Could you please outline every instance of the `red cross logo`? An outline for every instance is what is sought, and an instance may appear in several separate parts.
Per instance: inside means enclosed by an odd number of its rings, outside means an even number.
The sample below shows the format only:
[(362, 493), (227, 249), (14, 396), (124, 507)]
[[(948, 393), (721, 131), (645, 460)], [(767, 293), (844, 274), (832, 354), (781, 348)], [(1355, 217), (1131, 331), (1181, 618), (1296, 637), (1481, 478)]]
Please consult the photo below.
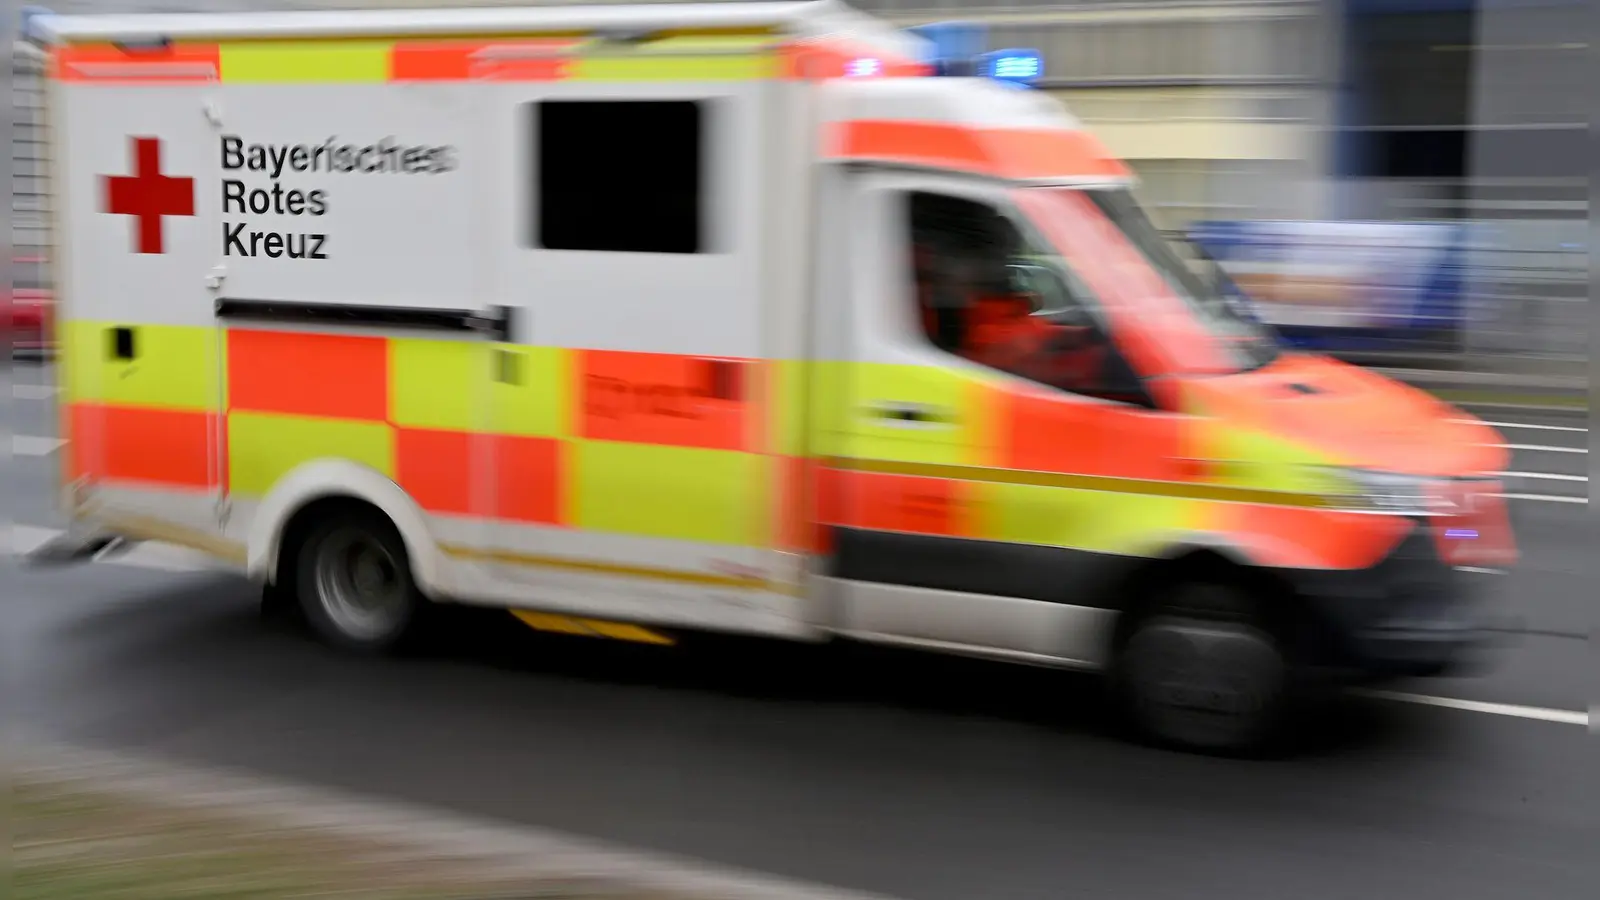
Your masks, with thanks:
[(132, 141), (135, 174), (128, 176), (103, 176), (104, 186), (105, 211), (112, 214), (132, 216), (137, 220), (135, 252), (142, 254), (163, 254), (163, 216), (194, 216), (194, 178), (162, 175), (160, 158), (161, 141), (151, 137), (134, 137)]

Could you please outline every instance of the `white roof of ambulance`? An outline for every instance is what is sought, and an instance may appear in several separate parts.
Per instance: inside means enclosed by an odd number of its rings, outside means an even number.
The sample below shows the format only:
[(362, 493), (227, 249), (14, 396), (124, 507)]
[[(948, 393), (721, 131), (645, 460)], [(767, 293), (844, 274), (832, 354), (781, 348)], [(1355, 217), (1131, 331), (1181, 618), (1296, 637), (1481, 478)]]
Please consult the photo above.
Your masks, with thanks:
[(796, 36), (820, 36), (842, 32), (905, 56), (920, 57), (926, 42), (834, 0), (805, 0), (801, 2), (763, 2), (465, 8), (51, 16), (42, 16), (32, 21), (41, 34), (52, 42), (81, 42), (137, 39), (208, 40), (342, 36), (422, 37), (459, 34), (489, 35), (554, 31), (772, 28)]

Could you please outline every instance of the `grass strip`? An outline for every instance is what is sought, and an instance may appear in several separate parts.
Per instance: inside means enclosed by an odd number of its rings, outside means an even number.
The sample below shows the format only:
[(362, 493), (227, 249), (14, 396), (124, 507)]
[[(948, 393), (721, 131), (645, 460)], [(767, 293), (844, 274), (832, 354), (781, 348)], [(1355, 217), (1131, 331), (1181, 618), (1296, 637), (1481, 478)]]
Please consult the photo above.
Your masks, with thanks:
[(327, 830), (281, 827), (253, 821), (247, 813), (155, 804), (106, 791), (90, 783), (23, 774), (14, 775), (12, 800), (13, 862), (11, 899), (18, 900), (274, 900), (281, 898), (361, 898), (365, 900), (689, 900), (660, 894), (618, 894), (614, 888), (547, 881), (531, 883), (525, 878), (495, 873), (493, 864), (456, 857), (419, 855), (414, 846), (397, 846)]

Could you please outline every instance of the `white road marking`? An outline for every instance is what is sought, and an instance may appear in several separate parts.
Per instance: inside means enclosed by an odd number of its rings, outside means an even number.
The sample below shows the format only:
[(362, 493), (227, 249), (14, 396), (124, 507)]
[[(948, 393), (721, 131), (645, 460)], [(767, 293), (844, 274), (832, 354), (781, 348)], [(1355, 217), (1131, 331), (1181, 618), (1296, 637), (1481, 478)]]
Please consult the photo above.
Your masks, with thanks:
[[(179, 573), (209, 571), (229, 568), (226, 563), (194, 550), (163, 544), (144, 543), (136, 545), (123, 552), (94, 560), (99, 563)], [(2, 529), (9, 532), (6, 546), (0, 549), (0, 556), (27, 556), (63, 532), (59, 529), (22, 525), (12, 525)]]
[(1569, 482), (1587, 482), (1589, 478), (1583, 475), (1572, 475), (1549, 473), (1523, 472), (1510, 471), (1497, 473), (1501, 477), (1511, 477), (1527, 479), (1560, 481)]
[(1355, 693), (1372, 698), (1496, 715), (1583, 726), (1588, 727), (1590, 720), (1589, 712), (1498, 703), (1380, 690), (1360, 690)]
[(1587, 448), (1562, 447), (1539, 445), (1515, 444), (1502, 444), (1497, 446), (1506, 449), (1542, 452), (1584, 454), (1589, 452)]
[(1499, 429), (1512, 429), (1535, 430), (1575, 433), (1586, 433), (1590, 430), (1585, 427), (1549, 425), (1529, 423), (1519, 423), (1470, 420), (1452, 420), (1459, 424), (1482, 424)]
[(28, 400), (46, 400), (55, 397), (59, 392), (59, 388), (53, 385), (15, 384), (12, 389), (13, 399)]
[(1455, 566), (1456, 570), (1462, 572), (1471, 574), (1492, 575), (1505, 575), (1509, 574), (1508, 570), (1492, 568), (1472, 566)]
[(1503, 499), (1539, 502), (1569, 503), (1578, 504), (1587, 504), (1588, 497), (1513, 493), (1501, 493), (1493, 496)]
[(50, 455), (66, 443), (63, 439), (20, 435), (13, 435), (11, 439), (11, 454), (19, 456), (40, 457)]

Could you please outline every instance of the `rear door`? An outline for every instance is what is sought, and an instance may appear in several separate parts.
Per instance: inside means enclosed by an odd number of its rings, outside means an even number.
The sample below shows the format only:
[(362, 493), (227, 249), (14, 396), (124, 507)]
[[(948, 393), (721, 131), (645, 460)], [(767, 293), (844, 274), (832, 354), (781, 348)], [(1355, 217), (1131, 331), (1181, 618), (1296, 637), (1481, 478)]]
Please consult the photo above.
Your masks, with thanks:
[(198, 533), (217, 530), (223, 460), (217, 416), (222, 394), (211, 303), (204, 276), (216, 262), (220, 240), (217, 214), (220, 183), (215, 129), (203, 113), (217, 86), (216, 62), (173, 54), (128, 55), (115, 50), (68, 48), (61, 50), (52, 108), (56, 140), (60, 300), (57, 325), (72, 473), (95, 487), (95, 499), (106, 512), (137, 516)]

